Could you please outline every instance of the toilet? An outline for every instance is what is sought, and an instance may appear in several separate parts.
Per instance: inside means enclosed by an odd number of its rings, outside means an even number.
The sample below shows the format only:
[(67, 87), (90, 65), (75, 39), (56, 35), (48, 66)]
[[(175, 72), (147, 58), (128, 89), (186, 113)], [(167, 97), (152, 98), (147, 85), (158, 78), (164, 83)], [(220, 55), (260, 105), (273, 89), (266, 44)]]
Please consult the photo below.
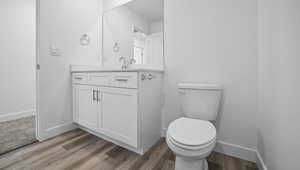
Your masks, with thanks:
[(208, 165), (206, 159), (210, 154), (214, 148), (216, 143), (216, 127), (210, 122), (216, 120), (220, 103), (222, 91), (222, 86), (218, 84), (200, 83), (183, 83), (178, 85), (179, 93), (181, 102), (182, 110), (184, 117), (177, 119), (170, 124), (167, 130), (166, 139), (168, 147), (175, 153), (176, 157), (175, 166), (175, 170), (208, 170)]

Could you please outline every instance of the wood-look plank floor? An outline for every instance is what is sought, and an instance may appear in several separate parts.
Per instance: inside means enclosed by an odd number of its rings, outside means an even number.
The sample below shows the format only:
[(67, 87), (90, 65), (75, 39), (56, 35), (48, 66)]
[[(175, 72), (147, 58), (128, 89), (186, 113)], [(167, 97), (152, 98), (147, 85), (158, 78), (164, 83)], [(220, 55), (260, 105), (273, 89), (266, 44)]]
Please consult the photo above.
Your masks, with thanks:
[[(168, 147), (163, 139), (158, 142), (153, 148), (142, 156), (132, 152), (106, 141), (80, 130), (75, 130), (46, 141), (30, 145), (0, 156), (0, 169), (15, 170), (23, 169), (27, 170), (53, 170), (68, 169), (95, 170), (111, 170), (115, 169), (120, 170), (173, 170), (175, 163), (175, 157), (171, 150), (168, 149)], [(208, 159), (210, 170), (257, 170), (256, 165), (253, 163), (228, 156), (218, 153), (212, 153)]]

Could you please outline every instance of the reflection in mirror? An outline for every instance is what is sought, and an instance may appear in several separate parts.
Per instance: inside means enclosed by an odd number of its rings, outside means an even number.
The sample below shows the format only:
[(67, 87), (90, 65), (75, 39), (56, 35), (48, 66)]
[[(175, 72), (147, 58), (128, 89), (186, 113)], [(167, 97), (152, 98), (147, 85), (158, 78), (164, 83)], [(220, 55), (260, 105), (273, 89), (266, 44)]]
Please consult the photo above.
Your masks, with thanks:
[(128, 60), (134, 61), (133, 64), (144, 65), (159, 68), (163, 68), (163, 0), (133, 0), (128, 3), (110, 10), (104, 13), (103, 22), (103, 65), (122, 65), (120, 58), (124, 56)]

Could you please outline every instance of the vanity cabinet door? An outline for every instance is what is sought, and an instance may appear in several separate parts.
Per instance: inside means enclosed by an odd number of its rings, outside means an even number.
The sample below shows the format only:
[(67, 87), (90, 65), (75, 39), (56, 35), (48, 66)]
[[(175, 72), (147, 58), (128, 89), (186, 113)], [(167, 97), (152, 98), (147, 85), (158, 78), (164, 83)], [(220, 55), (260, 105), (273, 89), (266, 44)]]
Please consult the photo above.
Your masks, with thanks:
[(97, 98), (97, 88), (91, 86), (81, 85), (74, 85), (73, 88), (73, 107), (74, 105), (73, 112), (73, 116), (74, 122), (78, 123), (78, 124), (90, 129), (95, 130), (97, 130), (98, 126), (98, 120), (99, 106), (102, 106), (98, 103)]
[(102, 99), (102, 131), (107, 135), (115, 139), (125, 143), (131, 146), (136, 147), (138, 146), (138, 122), (137, 91), (136, 89), (130, 89), (110, 88), (101, 89)]

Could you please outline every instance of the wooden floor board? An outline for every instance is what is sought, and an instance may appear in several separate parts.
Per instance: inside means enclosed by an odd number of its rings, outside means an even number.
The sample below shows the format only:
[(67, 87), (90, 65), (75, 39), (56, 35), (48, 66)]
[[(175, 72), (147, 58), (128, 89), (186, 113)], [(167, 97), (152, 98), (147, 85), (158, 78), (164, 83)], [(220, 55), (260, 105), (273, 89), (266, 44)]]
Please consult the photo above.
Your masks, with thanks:
[(31, 144), (23, 148), (18, 149), (4, 155), (0, 155), (0, 168), (7, 167), (8, 167), (22, 161), (24, 162), (25, 158), (35, 154), (37, 155), (58, 145), (61, 145), (67, 141), (80, 136), (82, 135), (86, 135), (87, 134), (82, 131), (78, 130), (73, 130), (75, 131), (72, 131), (62, 135), (43, 142)]
[[(13, 164), (9, 165), (6, 169), (13, 169), (11, 170), (20, 169), (35, 169), (33, 168), (34, 166), (32, 165), (38, 164), (46, 159), (46, 160), (54, 156), (57, 158), (61, 158), (62, 156), (66, 156), (65, 157), (78, 150), (85, 147), (96, 140), (97, 139), (95, 136), (88, 134), (82, 134), (84, 135), (77, 136), (68, 140), (63, 141), (65, 142), (60, 142), (61, 145), (56, 144), (51, 147), (39, 148), (36, 150), (27, 153), (22, 156), (22, 160)], [(63, 148), (64, 144), (69, 142), (72, 143), (76, 140), (76, 147), (74, 146), (73, 150), (69, 150), (69, 152)], [(28, 164), (29, 165), (31, 166), (29, 168)]]
[[(162, 139), (146, 153), (142, 156), (118, 146), (80, 130), (75, 130), (43, 142), (33, 144), (13, 151), (4, 155), (0, 155), (0, 170), (18, 170), (20, 169), (25, 170), (104, 170), (174, 170), (175, 166), (175, 156), (163, 139)], [(211, 170), (257, 170), (255, 163), (235, 158), (222, 154), (213, 152), (208, 158), (209, 168)]]

